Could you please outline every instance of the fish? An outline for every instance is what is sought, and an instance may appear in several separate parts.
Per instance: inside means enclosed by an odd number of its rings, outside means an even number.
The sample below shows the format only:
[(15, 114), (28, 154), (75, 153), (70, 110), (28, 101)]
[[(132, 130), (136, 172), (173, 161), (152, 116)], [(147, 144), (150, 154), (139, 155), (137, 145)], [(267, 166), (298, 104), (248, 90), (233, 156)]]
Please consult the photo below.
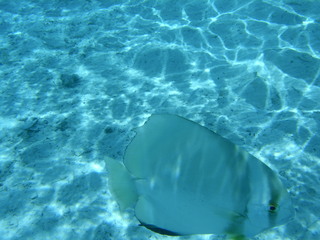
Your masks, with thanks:
[(289, 194), (276, 173), (263, 162), (220, 135), (197, 123), (177, 115), (163, 114), (152, 114), (143, 125), (135, 129), (135, 135), (126, 148), (122, 162), (107, 158), (106, 163), (109, 174), (109, 181), (110, 191), (118, 203), (121, 210), (134, 209), (135, 216), (141, 225), (156, 233), (171, 236), (179, 236), (199, 234), (225, 234), (231, 239), (245, 239), (250, 238), (268, 229), (285, 224), (293, 219), (295, 214), (293, 205)]

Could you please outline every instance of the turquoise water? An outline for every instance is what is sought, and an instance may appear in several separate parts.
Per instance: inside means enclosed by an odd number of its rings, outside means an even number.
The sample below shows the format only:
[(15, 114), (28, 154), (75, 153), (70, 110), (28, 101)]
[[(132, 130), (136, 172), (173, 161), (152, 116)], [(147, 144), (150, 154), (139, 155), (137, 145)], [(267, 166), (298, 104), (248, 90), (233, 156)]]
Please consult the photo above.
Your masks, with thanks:
[[(253, 154), (279, 173), (291, 196), (296, 210), (296, 220), (261, 234), (254, 239), (305, 239), (320, 239), (320, 194), (319, 185), (320, 162), (320, 1), (314, 0), (217, 1), (209, 0), (148, 0), (126, 0), (33, 1), (29, 0), (13, 1), (0, 0), (0, 236), (0, 240), (41, 239), (140, 239), (172, 239), (172, 237), (158, 235), (138, 225), (131, 212), (121, 214), (107, 187), (108, 173), (105, 168), (105, 157), (121, 160), (125, 150), (133, 135), (133, 129), (141, 124), (153, 113), (172, 113), (191, 119), (219, 133)], [(224, 239), (224, 236), (211, 235), (174, 238), (179, 239)]]

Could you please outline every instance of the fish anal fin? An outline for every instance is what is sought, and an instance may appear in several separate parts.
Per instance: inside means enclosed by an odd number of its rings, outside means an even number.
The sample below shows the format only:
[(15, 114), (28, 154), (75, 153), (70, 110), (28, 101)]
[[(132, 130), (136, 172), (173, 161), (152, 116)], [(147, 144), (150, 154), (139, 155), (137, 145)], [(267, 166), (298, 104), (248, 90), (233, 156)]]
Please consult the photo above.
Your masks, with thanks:
[(161, 228), (158, 227), (154, 225), (148, 224), (146, 224), (142, 222), (140, 222), (140, 226), (145, 226), (143, 227), (147, 228), (152, 231), (163, 235), (174, 236), (182, 236), (181, 234), (177, 233)]

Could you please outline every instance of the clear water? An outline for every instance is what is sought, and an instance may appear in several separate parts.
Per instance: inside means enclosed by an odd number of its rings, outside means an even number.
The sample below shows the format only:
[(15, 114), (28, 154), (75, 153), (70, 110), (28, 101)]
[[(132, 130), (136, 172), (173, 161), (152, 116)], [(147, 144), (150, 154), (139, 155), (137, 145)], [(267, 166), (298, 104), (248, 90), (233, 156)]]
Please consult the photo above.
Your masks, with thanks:
[[(296, 210), (296, 220), (261, 234), (254, 239), (304, 239), (320, 239), (320, 162), (320, 0), (268, 0), (262, 1), (226, 0), (90, 0), (67, 1), (53, 0), (0, 0), (0, 240), (86, 239), (172, 239), (151, 232), (138, 226), (131, 213), (120, 214), (107, 186), (108, 173), (105, 169), (104, 158), (111, 157), (120, 160), (133, 134), (132, 129), (141, 125), (151, 113), (173, 113), (189, 118), (217, 132), (257, 156), (280, 174), (292, 197)], [(204, 236), (182, 237), (174, 239), (223, 239), (225, 236)]]

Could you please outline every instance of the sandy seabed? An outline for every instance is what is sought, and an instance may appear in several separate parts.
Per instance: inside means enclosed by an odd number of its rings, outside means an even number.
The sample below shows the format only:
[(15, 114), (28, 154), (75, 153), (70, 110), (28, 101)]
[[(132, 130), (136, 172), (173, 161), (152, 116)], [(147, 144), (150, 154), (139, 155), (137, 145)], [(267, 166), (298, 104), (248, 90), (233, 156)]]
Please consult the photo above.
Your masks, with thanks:
[[(319, 188), (320, 158), (320, 2), (311, 0), (297, 1), (282, 0), (248, 1), (177, 0), (87, 1), (32, 0), (10, 1), (1, 0), (0, 5), (0, 240), (89, 239), (120, 240), (169, 239), (138, 226), (132, 212), (120, 213), (118, 207), (108, 189), (108, 175), (104, 161), (106, 157), (122, 160), (125, 149), (134, 135), (134, 128), (141, 126), (152, 113), (170, 113), (186, 117), (220, 134), (253, 154), (279, 173), (292, 198), (296, 211), (296, 219), (286, 225), (266, 231), (255, 238), (261, 240), (320, 239), (320, 192)], [(204, 236), (178, 237), (175, 239), (223, 239), (225, 236)]]

